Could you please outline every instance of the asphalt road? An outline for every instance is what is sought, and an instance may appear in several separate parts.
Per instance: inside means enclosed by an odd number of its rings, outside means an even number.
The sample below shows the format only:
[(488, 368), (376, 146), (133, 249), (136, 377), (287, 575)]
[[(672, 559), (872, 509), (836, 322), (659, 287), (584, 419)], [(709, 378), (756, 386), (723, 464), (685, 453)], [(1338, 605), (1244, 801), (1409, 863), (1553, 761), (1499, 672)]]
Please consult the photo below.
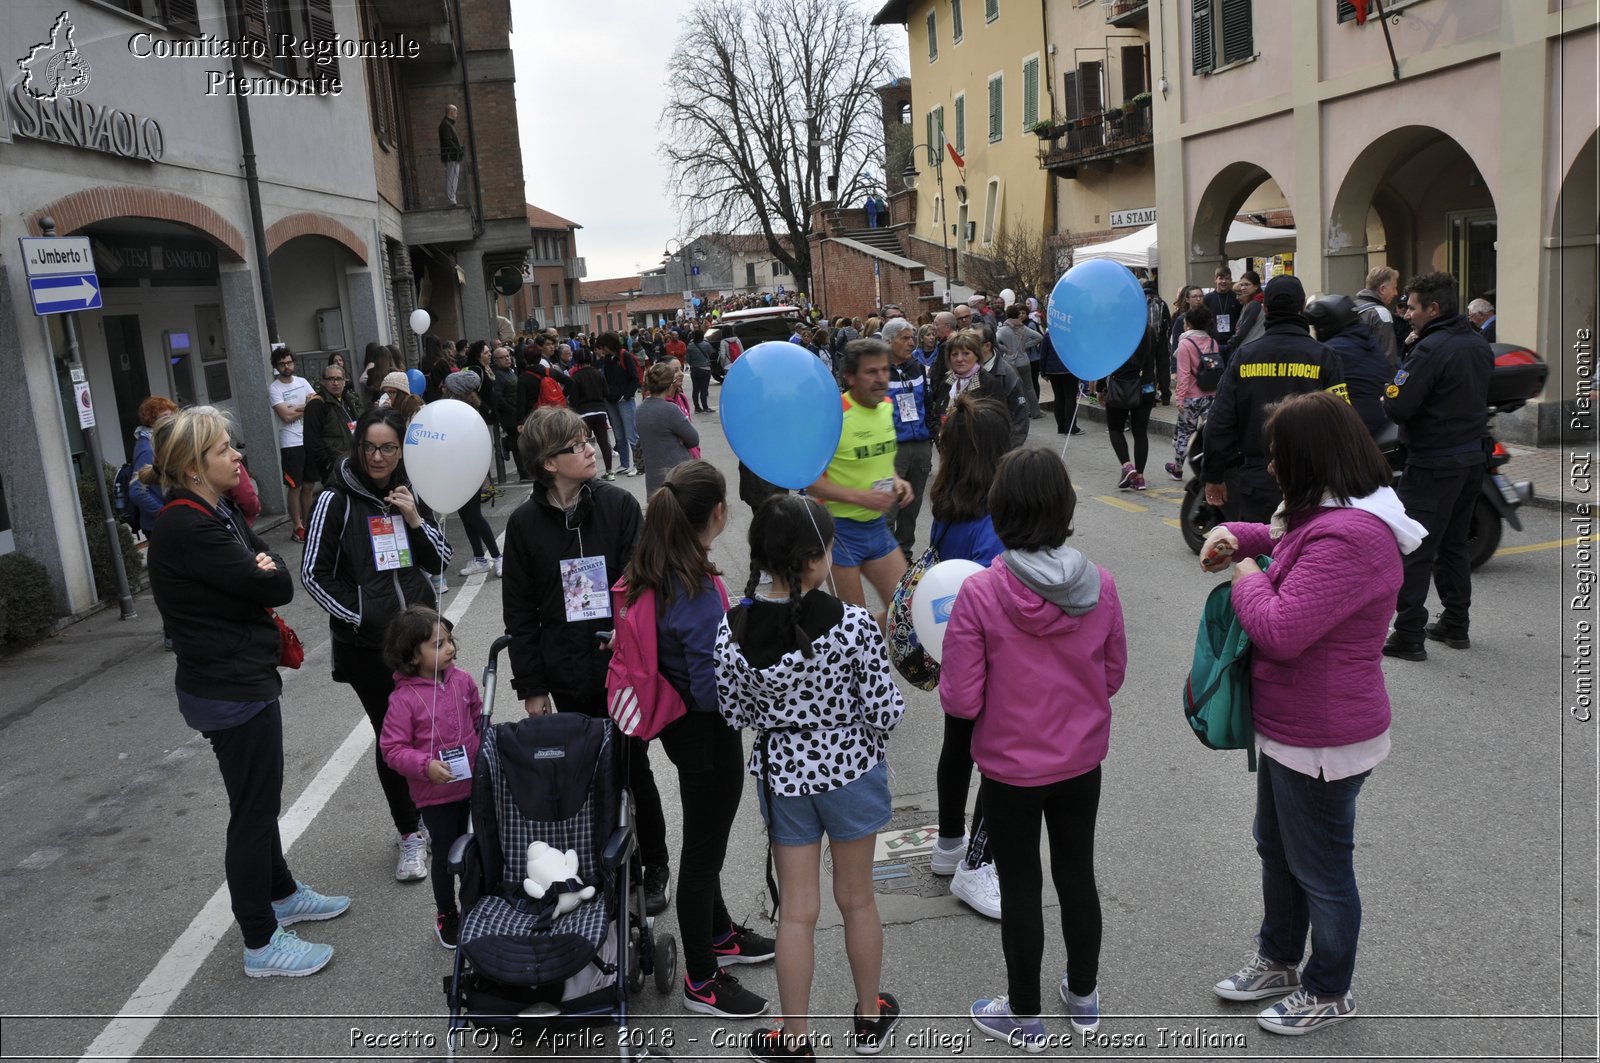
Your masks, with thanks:
[[(1209, 986), (1248, 959), (1259, 914), (1258, 865), (1250, 835), (1254, 783), (1241, 754), (1206, 751), (1186, 731), (1179, 702), (1199, 608), (1210, 586), (1174, 526), (1181, 492), (1164, 480), (1142, 496), (1115, 490), (1117, 463), (1094, 425), (1067, 452), (1080, 495), (1074, 545), (1115, 573), (1126, 612), (1131, 657), (1127, 684), (1116, 698), (1096, 848), (1105, 926), (1101, 990), (1105, 1020), (1097, 1039), (1066, 1041), (1069, 1025), (1048, 990), (1064, 963), (1056, 901), (1046, 886), (1046, 1022), (1062, 1043), (1048, 1057), (1595, 1058), (1595, 725), (1574, 722), (1564, 700), (1574, 651), (1562, 583), (1564, 515), (1534, 509), (1476, 580), (1471, 651), (1436, 648), (1427, 663), (1386, 662), (1395, 747), (1359, 799), (1357, 862), (1366, 913), (1356, 979), (1360, 1018), (1306, 1039), (1275, 1038), (1256, 1027), (1253, 1006), (1220, 1003)], [(393, 881), (394, 837), (373, 773), (371, 733), (352, 693), (330, 681), (326, 619), (303, 591), (285, 613), (307, 642), (308, 660), (285, 684), (286, 824), (293, 872), (321, 890), (355, 896), (346, 917), (297, 929), (338, 950), (329, 968), (309, 979), (246, 980), (221, 884), (226, 803), (210, 750), (177, 713), (153, 604), (142, 595), (140, 619), (122, 624), (111, 610), (7, 660), (0, 702), (0, 808), (11, 842), (0, 875), (0, 924), (10, 957), (0, 968), (6, 1058), (442, 1058), (445, 1023), (441, 982), (450, 960), (434, 939), (428, 885)], [(912, 856), (880, 898), (886, 945), (884, 982), (909, 1012), (888, 1055), (918, 1059), (1011, 1057), (1015, 1051), (976, 1035), (965, 1013), (973, 998), (1005, 991), (998, 927), (949, 897)], [(933, 823), (941, 721), (936, 695), (915, 691), (890, 745), (897, 828)], [(648, 987), (636, 1005), (641, 1036), (688, 1058), (742, 1055), (729, 1041), (759, 1024), (692, 1017)], [(750, 790), (745, 792), (723, 881), (734, 917), (761, 927), (764, 838)], [(837, 914), (824, 908), (812, 1009), (841, 1059), (852, 1001)], [(476, 672), (501, 625), (499, 582), (450, 576), (462, 657)], [(603, 1029), (585, 1039), (467, 1049), (467, 1054), (602, 1057), (616, 1053)], [(736, 589), (746, 578), (748, 511), (739, 503), (714, 555)], [(659, 750), (653, 756), (674, 837), (680, 824), (674, 771)], [(731, 474), (735, 463), (711, 417), (698, 417), (709, 458)], [(742, 967), (745, 983), (777, 1000), (773, 969)], [(523, 492), (515, 489), (489, 514), (497, 532)], [(280, 528), (273, 539), (293, 562), (300, 554)], [(508, 689), (500, 692), (500, 719), (519, 711)], [(1150, 466), (1159, 476), (1165, 441), (1155, 439)], [(1036, 445), (1061, 445), (1043, 420)], [(617, 481), (642, 496), (642, 478)]]

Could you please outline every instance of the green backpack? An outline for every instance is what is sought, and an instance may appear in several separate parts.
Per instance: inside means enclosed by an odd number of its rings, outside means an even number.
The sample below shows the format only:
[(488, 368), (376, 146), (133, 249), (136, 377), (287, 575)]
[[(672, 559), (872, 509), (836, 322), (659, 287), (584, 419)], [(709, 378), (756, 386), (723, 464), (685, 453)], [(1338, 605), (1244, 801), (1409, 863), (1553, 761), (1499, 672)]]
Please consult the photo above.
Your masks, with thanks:
[[(1250, 640), (1238, 619), (1231, 602), (1232, 582), (1224, 582), (1209, 592), (1198, 629), (1190, 673), (1185, 684), (1183, 699), (1185, 718), (1198, 739), (1208, 748), (1220, 750), (1246, 749), (1249, 771), (1256, 771), (1255, 745), (1251, 699)], [(1269, 556), (1256, 559), (1264, 570), (1270, 563)]]

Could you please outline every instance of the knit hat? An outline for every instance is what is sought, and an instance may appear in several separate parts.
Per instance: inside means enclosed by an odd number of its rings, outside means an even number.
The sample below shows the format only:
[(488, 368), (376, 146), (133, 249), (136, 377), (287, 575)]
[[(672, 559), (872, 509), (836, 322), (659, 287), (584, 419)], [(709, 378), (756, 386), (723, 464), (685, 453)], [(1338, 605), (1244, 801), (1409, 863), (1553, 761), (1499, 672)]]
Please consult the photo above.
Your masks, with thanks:
[(1304, 287), (1297, 277), (1290, 275), (1280, 275), (1269, 280), (1263, 290), (1264, 308), (1266, 312), (1276, 315), (1299, 315), (1303, 313), (1306, 302)]
[(458, 398), (475, 393), (480, 389), (482, 381), (478, 374), (469, 370), (460, 370), (450, 373), (444, 381), (443, 388), (448, 395)]
[(380, 389), (394, 389), (406, 394), (411, 394), (410, 383), (406, 373), (395, 371), (387, 374), (381, 382)]

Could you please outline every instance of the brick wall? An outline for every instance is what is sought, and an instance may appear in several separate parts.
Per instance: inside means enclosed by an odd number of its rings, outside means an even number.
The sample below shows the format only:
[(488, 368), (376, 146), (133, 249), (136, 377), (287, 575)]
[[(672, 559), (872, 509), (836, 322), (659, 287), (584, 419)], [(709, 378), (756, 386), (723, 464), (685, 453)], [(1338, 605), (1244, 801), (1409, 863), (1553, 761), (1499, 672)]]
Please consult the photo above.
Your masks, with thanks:
[(515, 86), (509, 82), (475, 84), (472, 88), (474, 127), (477, 137), (475, 158), (482, 182), (483, 210), (486, 219), (526, 217), (526, 198), (516, 111)]
[[(898, 304), (914, 322), (921, 314), (939, 309), (941, 296), (933, 291), (933, 284), (924, 280), (922, 267), (905, 268), (837, 243), (814, 238), (812, 242), (813, 290), (820, 298), (821, 305), (828, 316), (871, 316), (881, 305)], [(874, 263), (878, 264), (878, 274), (874, 276)]]
[(502, 49), (506, 47), (512, 26), (510, 6), (507, 0), (470, 0), (461, 4), (461, 32), (465, 50), (472, 51)]
[(428, 333), (443, 339), (471, 338), (462, 336), (462, 326), (459, 314), (458, 282), (454, 269), (437, 261), (430, 256), (413, 258), (413, 269), (421, 268), (418, 273), (419, 285), (423, 275), (428, 276), (430, 283), (429, 304), (425, 307), (433, 320)]

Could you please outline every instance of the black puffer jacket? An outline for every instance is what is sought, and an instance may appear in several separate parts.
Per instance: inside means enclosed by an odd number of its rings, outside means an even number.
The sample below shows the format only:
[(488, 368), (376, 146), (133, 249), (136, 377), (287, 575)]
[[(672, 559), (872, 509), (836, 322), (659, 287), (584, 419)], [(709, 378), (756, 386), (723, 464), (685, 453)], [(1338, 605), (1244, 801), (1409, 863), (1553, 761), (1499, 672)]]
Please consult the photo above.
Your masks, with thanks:
[[(330, 628), (334, 640), (374, 649), (380, 648), (388, 623), (410, 604), (436, 607), (436, 595), (428, 577), (441, 572), (451, 556), (451, 547), (420, 497), (416, 506), (423, 523), (416, 530), (407, 527), (397, 511), (380, 496), (378, 490), (346, 460), (341, 461), (317, 500), (309, 521), (301, 577), (308, 592), (330, 615)], [(374, 555), (369, 519), (382, 516), (394, 516), (397, 531), (405, 531), (413, 563), (409, 567), (379, 572)], [(390, 488), (409, 485), (402, 469), (390, 480)]]
[(531, 497), (510, 516), (505, 532), (503, 614), (507, 632), (512, 638), (509, 654), (516, 693), (522, 698), (555, 692), (559, 701), (564, 692), (587, 704), (603, 693), (610, 652), (602, 649), (595, 633), (615, 629), (614, 618), (567, 622), (560, 563), (569, 558), (604, 556), (608, 589), (620, 578), (635, 549), (642, 527), (642, 511), (630, 492), (595, 479), (582, 487), (577, 504), (569, 515), (556, 505), (547, 484), (536, 484)]
[[(242, 519), (234, 519), (188, 491), (175, 491), (156, 519), (157, 533), (151, 536), (147, 557), (152, 593), (177, 656), (176, 688), (193, 696), (233, 701), (272, 701), (281, 694), (279, 633), (266, 608), (286, 605), (294, 596), (293, 577), (286, 563), (249, 529)], [(278, 566), (271, 572), (261, 571), (254, 558), (265, 551)]]

